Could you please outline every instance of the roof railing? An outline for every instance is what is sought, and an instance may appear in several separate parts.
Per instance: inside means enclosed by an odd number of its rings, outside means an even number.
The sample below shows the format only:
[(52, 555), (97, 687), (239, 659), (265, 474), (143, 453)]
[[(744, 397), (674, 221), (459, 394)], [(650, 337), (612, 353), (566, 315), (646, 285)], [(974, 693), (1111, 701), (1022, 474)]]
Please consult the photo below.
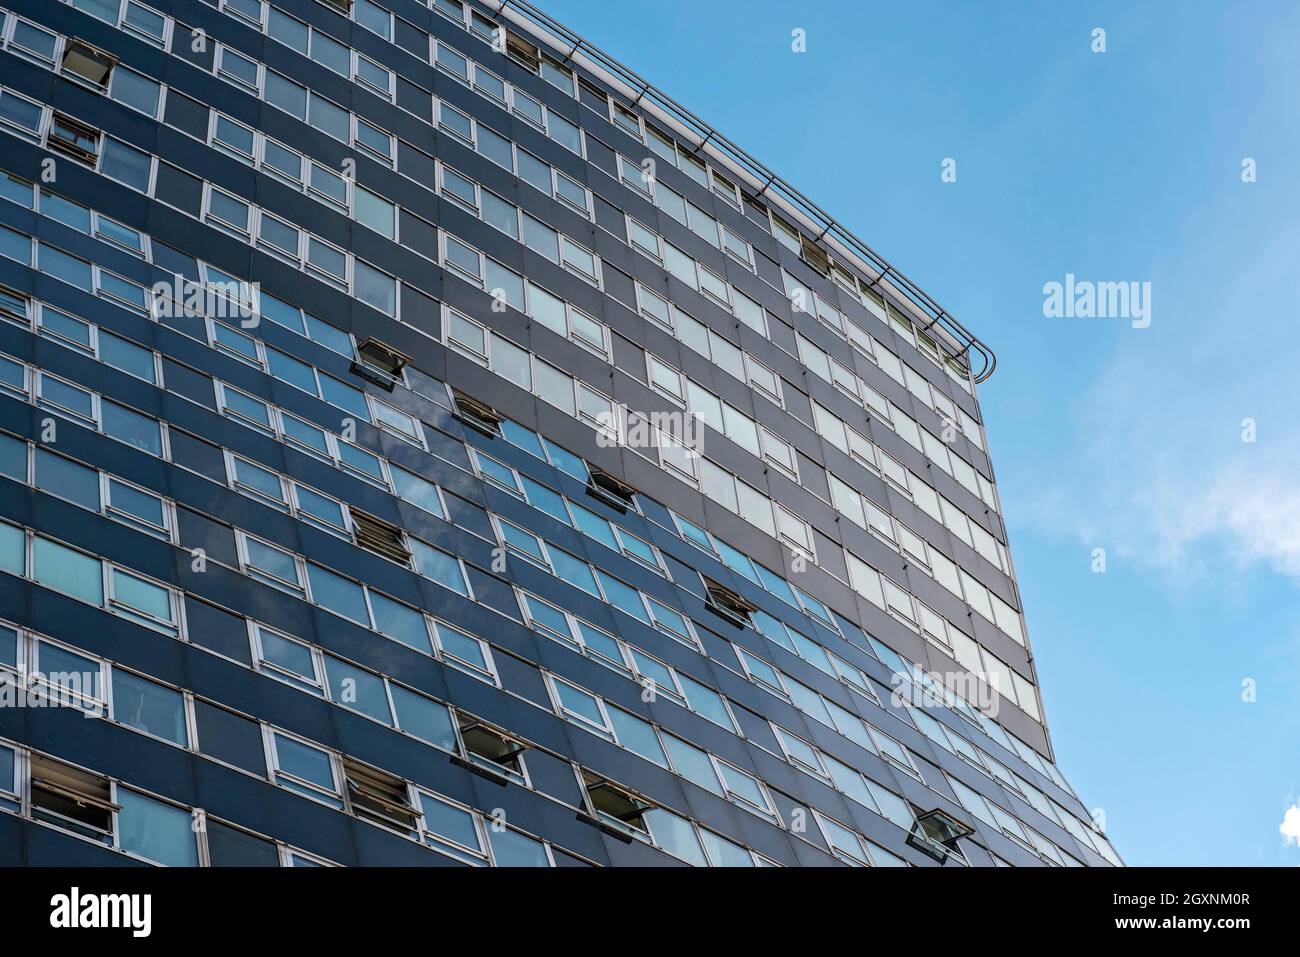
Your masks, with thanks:
[[(952, 339), (965, 358), (975, 384), (989, 379), (996, 366), (996, 357), (990, 348), (903, 273), (808, 197), (723, 134), (640, 75), (526, 0), (489, 0), (499, 14), (508, 9), (550, 35), (542, 39), (561, 41), (570, 48), (566, 54), (558, 45), (555, 50), (563, 60), (573, 60), (579, 53), (626, 84), (634, 95), (633, 106), (649, 98), (698, 140), (692, 148), (699, 154), (707, 145), (737, 166), (738, 170), (750, 178), (757, 199), (773, 192), (821, 231), (817, 239), (828, 243), (831, 236), (847, 251), (858, 256), (863, 273), (876, 273), (869, 286), (883, 285), (902, 294), (926, 319), (921, 331), (929, 332), (937, 325)], [(978, 356), (978, 369), (972, 358)]]

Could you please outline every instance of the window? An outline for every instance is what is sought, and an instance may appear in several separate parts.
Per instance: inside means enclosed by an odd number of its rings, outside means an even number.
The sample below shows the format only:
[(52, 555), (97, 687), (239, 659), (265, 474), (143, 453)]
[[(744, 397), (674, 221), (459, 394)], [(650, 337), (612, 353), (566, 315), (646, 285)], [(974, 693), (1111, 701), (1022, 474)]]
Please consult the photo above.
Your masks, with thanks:
[(234, 84), (254, 93), (259, 93), (260, 63), (237, 52), (229, 47), (218, 45), (216, 58), (218, 75)]
[(119, 832), (119, 845), (124, 851), (157, 863), (169, 866), (197, 867), (199, 863), (196, 834), (191, 812), (124, 788), (118, 790), (119, 808), (118, 818)]
[[(99, 134), (93, 127), (67, 116), (56, 112), (52, 118), (48, 139), (49, 148), (56, 151), (93, 166), (99, 154)], [(0, 103), (0, 107), (10, 107), (10, 95), (6, 93), (4, 99)]]
[(168, 588), (116, 567), (111, 567), (109, 577), (109, 608), (116, 613), (146, 626), (176, 636), (179, 631), (177, 616), (172, 594)]
[(152, 159), (149, 154), (109, 137), (105, 137), (100, 172), (141, 192), (148, 192), (152, 165)]
[(311, 646), (255, 623), (252, 627), (255, 657), (259, 670), (315, 694), (321, 694), (323, 689), (317, 657)]
[(113, 703), (113, 718), (120, 723), (183, 747), (188, 747), (188, 740), (184, 700), (180, 692), (115, 667), (112, 673)]
[(557, 678), (552, 677), (552, 685), (554, 689), (557, 703), (561, 715), (589, 731), (609, 740), (613, 740), (613, 734), (602, 702), (598, 697)]
[(393, 715), (384, 680), (371, 672), (363, 670), (330, 655), (324, 655), (325, 667), (331, 699), (342, 706), (358, 712), (390, 727), (394, 725)]
[[(9, 90), (0, 90), (0, 122), (8, 132), (14, 133), (24, 139), (34, 143), (38, 142), (43, 111), (40, 105)], [(54, 138), (54, 130), (51, 128), (51, 142)]]
[(314, 564), (309, 563), (306, 568), (314, 602), (324, 608), (360, 624), (365, 627), (370, 627), (371, 622), (366, 599), (365, 589), (361, 585)]
[(161, 424), (156, 420), (106, 400), (101, 403), (101, 422), (103, 433), (158, 457), (163, 455), (162, 433)]
[(409, 787), (402, 779), (383, 771), (360, 763), (346, 756), (343, 760), (343, 773), (352, 810), (356, 816), (380, 825), (394, 828), (414, 836), (421, 813), (411, 803)]
[(460, 735), (465, 747), (466, 756), (470, 763), (491, 773), (523, 785), (527, 785), (526, 771), (523, 762), (523, 755), (529, 750), (528, 746), (516, 739), (468, 715), (460, 715), (459, 720)]
[(112, 799), (112, 784), (106, 778), (38, 754), (31, 754), (31, 813), (34, 818), (111, 846), (113, 842), (113, 814), (120, 809)]
[(301, 596), (305, 593), (298, 561), (294, 555), (280, 548), (242, 534), (240, 538), (245, 552), (245, 570), (252, 578)]
[(113, 74), (110, 94), (114, 99), (151, 117), (157, 116), (161, 92), (160, 84), (132, 70), (122, 67)]
[(55, 61), (54, 55), (58, 39), (56, 34), (23, 20), (16, 20), (9, 49), (48, 68), (53, 68)]
[(115, 57), (76, 38), (69, 40), (63, 56), (62, 69), (64, 75), (78, 79), (98, 90), (103, 91), (108, 90), (109, 80), (117, 61)]
[(400, 528), (356, 508), (351, 508), (351, 516), (356, 543), (361, 547), (405, 566), (409, 566), (411, 559), (411, 553), (406, 547), (403, 533)]
[(100, 560), (74, 550), (45, 538), (38, 536), (34, 539), (33, 552), (33, 578), (39, 583), (97, 606), (103, 606), (103, 578)]
[(654, 808), (653, 804), (638, 797), (628, 790), (589, 771), (583, 771), (582, 776), (584, 788), (592, 814), (595, 818), (621, 835), (638, 837), (649, 841), (649, 829), (645, 820), (645, 813)]
[(482, 863), (486, 861), (486, 852), (480, 827), (476, 816), (469, 810), (421, 790), (418, 794), (421, 813), (420, 829), (422, 838), (426, 844), (467, 863)]
[(37, 448), (35, 458), (35, 484), (37, 488), (75, 503), (96, 512), (100, 511), (100, 480), (98, 471), (49, 452), (42, 448)]
[(323, 802), (341, 810), (344, 806), (332, 755), (325, 750), (279, 731), (268, 731), (273, 776), (277, 784), (288, 789)]
[(708, 594), (707, 608), (739, 627), (752, 626), (752, 615), (758, 611), (758, 607), (741, 596), (735, 591), (708, 578), (703, 578)]
[(42, 686), (49, 696), (51, 702), (63, 707), (75, 707), (97, 716), (105, 714), (105, 696), (104, 669), (100, 661), (42, 639), (34, 644), (35, 660), (30, 663), (33, 684)]

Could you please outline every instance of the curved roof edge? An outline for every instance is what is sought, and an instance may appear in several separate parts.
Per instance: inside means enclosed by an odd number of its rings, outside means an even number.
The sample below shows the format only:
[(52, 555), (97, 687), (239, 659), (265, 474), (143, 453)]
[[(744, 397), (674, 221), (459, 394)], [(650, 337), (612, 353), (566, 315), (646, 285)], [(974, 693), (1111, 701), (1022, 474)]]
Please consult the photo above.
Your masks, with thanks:
[(931, 335), (940, 331), (960, 355), (965, 354), (975, 384), (989, 379), (996, 366), (996, 356), (990, 348), (903, 273), (808, 197), (716, 129), (622, 63), (526, 0), (484, 0), (499, 16), (504, 14), (548, 43), (565, 60), (582, 60), (587, 69), (616, 87), (621, 84), (630, 100), (645, 110), (648, 101), (668, 124), (694, 140), (694, 148), (718, 159), (743, 178), (757, 198), (780, 199), (787, 214), (792, 216), (819, 241), (852, 260), (872, 281), (905, 300), (916, 310), (919, 327)]

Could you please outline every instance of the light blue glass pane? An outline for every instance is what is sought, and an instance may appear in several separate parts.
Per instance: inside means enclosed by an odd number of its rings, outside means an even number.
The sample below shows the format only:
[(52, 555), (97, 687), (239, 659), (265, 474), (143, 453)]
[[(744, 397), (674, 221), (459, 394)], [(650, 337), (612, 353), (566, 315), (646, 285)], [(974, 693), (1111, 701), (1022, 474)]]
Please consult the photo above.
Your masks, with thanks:
[(668, 763), (658, 736), (652, 725), (619, 709), (611, 707), (609, 711), (610, 720), (619, 743), (624, 747), (662, 767), (668, 768)]
[(326, 401), (366, 422), (370, 422), (370, 413), (363, 392), (350, 386), (348, 386), (329, 376), (321, 375), (321, 397)]
[(46, 539), (37, 537), (34, 542), (34, 578), (38, 582), (96, 605), (103, 606), (103, 587), (100, 560), (96, 559)]
[(707, 830), (701, 829), (701, 836), (713, 865), (717, 867), (754, 867), (754, 862), (749, 852), (740, 846)]
[(639, 594), (636, 590), (602, 571), (597, 570), (597, 574), (609, 602), (616, 607), (649, 625), (650, 620)]
[(197, 845), (190, 812), (162, 803), (125, 789), (118, 789), (117, 800), (121, 807), (118, 818), (121, 847), (125, 850), (157, 863), (173, 866), (196, 867), (198, 863)]
[(391, 691), (400, 727), (407, 732), (428, 742), (449, 751), (456, 750), (456, 738), (448, 709), (443, 705), (400, 686), (393, 684)]
[(419, 651), (426, 653), (431, 651), (430, 638), (424, 617), (419, 613), (372, 590), (370, 596), (376, 631)]
[(102, 404), (101, 416), (104, 433), (157, 456), (162, 456), (161, 428), (157, 421), (105, 400)]
[(326, 752), (293, 739), (277, 734), (275, 738), (276, 752), (280, 769), (333, 792), (335, 786), (330, 758)]
[(392, 725), (393, 721), (383, 680), (376, 676), (330, 656), (326, 656), (326, 669), (330, 685), (331, 697), (334, 701), (356, 710), (387, 725)]
[(187, 740), (183, 698), (179, 692), (120, 670), (115, 669), (113, 673), (113, 714), (117, 721), (185, 747)]
[(685, 778), (721, 797), (723, 791), (711, 762), (705, 752), (686, 743), (670, 735), (665, 735), (665, 743), (675, 769)]
[(110, 138), (105, 138), (101, 160), (101, 172), (130, 186), (141, 192), (147, 191), (150, 177), (151, 157), (146, 153)]
[(543, 844), (516, 831), (507, 829), (499, 832), (489, 832), (495, 865), (502, 867), (549, 867), (550, 863)]
[(172, 614), (169, 594), (166, 589), (124, 572), (119, 569), (113, 569), (114, 599), (119, 602), (162, 620), (171, 620)]
[(412, 540), (412, 548), (417, 568), (421, 574), (463, 595), (468, 595), (468, 589), (459, 563), (451, 555), (432, 548), (417, 540)]
[(25, 572), (25, 535), (22, 529), (6, 524), (0, 523), (0, 570), (22, 576)]
[(584, 508), (575, 504), (573, 508), (574, 519), (579, 530), (612, 550), (619, 551), (620, 547), (608, 522), (604, 519)]
[(656, 808), (646, 813), (643, 818), (650, 829), (656, 844), (678, 857), (696, 866), (708, 866), (695, 830), (689, 822), (665, 810)]
[(488, 670), (487, 661), (481, 644), (475, 639), (453, 628), (440, 624), (438, 628), (439, 641), (445, 652), (484, 671)]
[(115, 367), (153, 383), (157, 381), (153, 355), (151, 351), (112, 334), (101, 330), (99, 338), (99, 348), (101, 360)]
[(471, 814), (422, 792), (420, 796), (426, 829), (456, 844), (474, 849), (481, 850), (480, 840)]
[(581, 458), (549, 441), (544, 439), (544, 443), (552, 463), (562, 471), (577, 479), (585, 484), (590, 477), (585, 463)]
[(298, 388), (312, 395), (318, 395), (316, 378), (312, 367), (305, 363), (273, 348), (267, 347), (267, 354), (269, 370), (273, 376)]
[(260, 303), (260, 315), (301, 335), (306, 335), (301, 312), (298, 309), (268, 294), (263, 292)]
[(527, 499), (531, 505), (545, 512), (557, 520), (567, 525), (572, 524), (562, 496), (524, 476), (521, 479)]
[(347, 333), (306, 313), (305, 319), (309, 338), (328, 349), (348, 358), (353, 358), (352, 341)]
[(761, 565), (755, 565), (763, 585), (772, 594), (796, 608), (801, 610), (797, 600), (790, 585), (783, 579)]
[(364, 592), (361, 586), (318, 566), (309, 563), (307, 567), (313, 598), (317, 604), (368, 627), (370, 623), (366, 605)]
[(552, 564), (556, 575), (559, 579), (582, 589), (593, 595), (598, 595), (595, 579), (589, 565), (558, 549), (551, 549)]

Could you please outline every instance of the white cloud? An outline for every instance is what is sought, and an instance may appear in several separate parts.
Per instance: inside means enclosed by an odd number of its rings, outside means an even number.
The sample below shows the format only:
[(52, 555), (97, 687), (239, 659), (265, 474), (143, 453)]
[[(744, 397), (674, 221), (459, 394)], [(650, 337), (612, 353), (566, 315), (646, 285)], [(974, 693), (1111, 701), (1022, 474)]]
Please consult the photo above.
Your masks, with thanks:
[(1300, 802), (1286, 810), (1282, 823), (1279, 826), (1279, 831), (1283, 835), (1284, 845), (1296, 844), (1300, 847)]
[[(1279, 304), (1276, 291), (1289, 288), (1300, 230), (1293, 226), (1266, 240), (1217, 287), (1192, 282), (1199, 263), (1166, 263), (1156, 274), (1156, 286), (1170, 290), (1150, 329), (1122, 331), (1113, 357), (1076, 400), (1064, 425), (1070, 438), (1050, 488), (1040, 488), (1023, 518), (1183, 579), (1195, 579), (1211, 565), (1260, 566), (1300, 580), (1300, 429), (1296, 428), (1296, 409), (1300, 407), (1300, 378), (1295, 368), (1294, 304)], [(1253, 441), (1242, 440), (1248, 418), (1255, 432)]]

